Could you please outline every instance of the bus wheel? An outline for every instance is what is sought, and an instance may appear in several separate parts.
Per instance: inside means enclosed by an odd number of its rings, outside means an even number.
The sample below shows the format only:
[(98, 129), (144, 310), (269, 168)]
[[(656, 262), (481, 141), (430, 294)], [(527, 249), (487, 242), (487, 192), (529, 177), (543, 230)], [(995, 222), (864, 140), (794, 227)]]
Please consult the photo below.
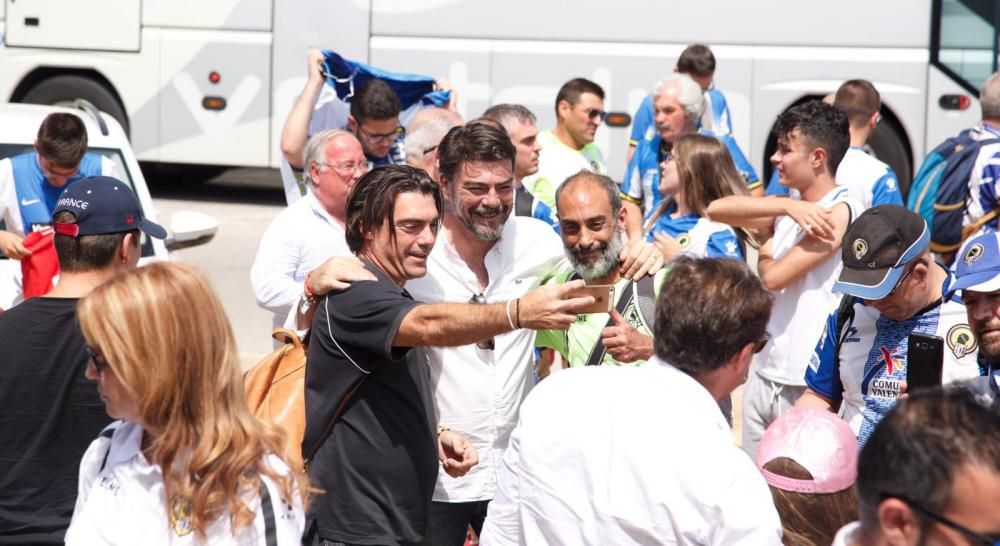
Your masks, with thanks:
[(129, 126), (128, 119), (123, 107), (113, 93), (100, 83), (92, 79), (78, 75), (58, 75), (46, 79), (35, 85), (24, 96), (21, 102), (37, 104), (65, 106), (72, 107), (74, 100), (79, 99), (85, 99), (94, 105), (97, 109), (106, 113), (115, 118), (128, 136)]
[(870, 137), (868, 143), (878, 158), (889, 165), (895, 171), (904, 203), (907, 197), (913, 174), (913, 163), (908, 140), (901, 126), (894, 116), (883, 108), (883, 118)]

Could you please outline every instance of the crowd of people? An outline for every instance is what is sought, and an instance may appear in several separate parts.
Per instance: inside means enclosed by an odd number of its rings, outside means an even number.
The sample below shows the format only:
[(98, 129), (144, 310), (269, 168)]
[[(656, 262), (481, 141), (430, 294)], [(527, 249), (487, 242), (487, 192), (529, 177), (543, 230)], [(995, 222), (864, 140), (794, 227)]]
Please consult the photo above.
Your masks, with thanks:
[[(281, 148), (289, 166), (288, 205), (264, 232), (249, 276), (259, 305), (308, 342), (304, 387), (305, 428), (300, 451), (290, 452), (280, 427), (253, 417), (246, 405), (233, 331), (204, 273), (173, 261), (136, 268), (142, 237), (166, 237), (165, 229), (144, 217), (135, 194), (86, 155), (86, 135), (67, 113), (47, 117), (33, 152), (0, 162), (0, 251), (14, 259), (30, 255), (22, 237), (40, 227), (50, 229), (61, 272), (52, 291), (0, 313), (0, 468), (0, 544), (231, 544), (384, 545), (543, 544), (838, 545), (997, 544), (1000, 538), (1000, 366), (1000, 237), (996, 224), (999, 153), (989, 135), (1000, 132), (1000, 74), (988, 79), (981, 94), (983, 143), (972, 175), (964, 244), (948, 256), (936, 253), (926, 218), (904, 207), (895, 173), (862, 148), (879, 120), (880, 98), (870, 81), (846, 80), (831, 100), (795, 104), (775, 121), (774, 182), (765, 187), (734, 141), (724, 93), (712, 86), (716, 61), (707, 46), (693, 45), (681, 54), (674, 72), (656, 83), (635, 115), (625, 180), (613, 181), (594, 138), (606, 116), (602, 87), (581, 77), (566, 82), (555, 96), (556, 126), (539, 131), (536, 115), (522, 104), (497, 104), (467, 122), (447, 105), (405, 110), (393, 86), (376, 78), (355, 89), (348, 106), (326, 102), (324, 55), (308, 51), (308, 79), (282, 131)], [(914, 334), (940, 341), (936, 386), (908, 384), (910, 368), (930, 363), (909, 358)], [(39, 195), (45, 215), (17, 208), (20, 195)], [(732, 394), (745, 383), (740, 411), (734, 411)]]

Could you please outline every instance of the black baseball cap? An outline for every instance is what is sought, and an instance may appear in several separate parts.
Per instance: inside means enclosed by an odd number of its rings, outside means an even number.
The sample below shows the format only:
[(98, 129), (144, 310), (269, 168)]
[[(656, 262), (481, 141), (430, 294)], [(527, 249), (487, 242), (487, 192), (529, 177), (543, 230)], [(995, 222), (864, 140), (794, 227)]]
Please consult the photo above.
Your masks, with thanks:
[(882, 205), (866, 210), (852, 223), (845, 234), (842, 245), (843, 268), (832, 290), (870, 300), (882, 299), (892, 291), (902, 275), (907, 263), (920, 256), (929, 246), (930, 234), (926, 223), (920, 215), (898, 205)]
[(158, 224), (144, 218), (139, 200), (126, 183), (115, 178), (106, 176), (91, 176), (74, 182), (65, 189), (57, 202), (53, 215), (63, 211), (71, 212), (76, 218), (76, 224), (54, 223), (53, 227), (56, 233), (72, 236), (120, 233), (138, 229), (154, 238), (163, 239), (167, 236), (166, 230)]

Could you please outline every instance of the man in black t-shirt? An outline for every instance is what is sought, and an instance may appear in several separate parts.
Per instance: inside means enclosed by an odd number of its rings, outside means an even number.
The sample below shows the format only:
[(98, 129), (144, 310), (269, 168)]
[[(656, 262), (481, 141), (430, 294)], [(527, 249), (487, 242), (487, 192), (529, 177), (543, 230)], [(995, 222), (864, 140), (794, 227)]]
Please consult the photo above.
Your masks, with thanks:
[(76, 182), (63, 192), (53, 214), (54, 244), (61, 270), (59, 284), (42, 298), (31, 298), (0, 315), (0, 419), (0, 544), (61, 544), (75, 505), (80, 458), (93, 439), (110, 421), (95, 385), (83, 376), (90, 356), (76, 318), (77, 301), (106, 280), (136, 265), (140, 255), (140, 230), (159, 239), (167, 235), (162, 227), (143, 218), (138, 200), (125, 183), (109, 177), (91, 177)]
[[(375, 169), (356, 183), (348, 197), (346, 231), (347, 244), (378, 280), (356, 283), (341, 292), (333, 292), (316, 302), (306, 377), (306, 428), (302, 450), (308, 455), (316, 450), (308, 469), (313, 485), (325, 491), (312, 502), (305, 540), (307, 544), (353, 544), (420, 545), (434, 542), (426, 534), (428, 513), (440, 459), (446, 473), (461, 476), (477, 461), (475, 451), (464, 437), (435, 423), (427, 361), (422, 346), (454, 346), (492, 342), (492, 337), (521, 327), (533, 329), (565, 328), (576, 319), (574, 312), (594, 302), (592, 297), (570, 298), (569, 293), (583, 286), (582, 281), (535, 289), (519, 299), (497, 304), (424, 304), (413, 300), (403, 287), (407, 280), (423, 276), (440, 221), (442, 202), (439, 186), (418, 168), (396, 165)], [(336, 409), (346, 397), (347, 401), (339, 415)]]

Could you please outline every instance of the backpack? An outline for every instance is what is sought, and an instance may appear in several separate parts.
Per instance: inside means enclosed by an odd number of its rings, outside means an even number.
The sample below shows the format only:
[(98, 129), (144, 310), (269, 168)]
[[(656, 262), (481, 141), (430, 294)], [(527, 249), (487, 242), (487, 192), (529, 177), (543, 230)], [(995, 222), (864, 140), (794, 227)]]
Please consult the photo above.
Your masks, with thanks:
[(339, 403), (331, 419), (325, 426), (317, 440), (307, 447), (303, 446), (306, 423), (305, 398), (305, 377), (309, 335), (300, 340), (296, 332), (280, 327), (273, 330), (272, 338), (285, 343), (244, 373), (244, 382), (247, 405), (254, 416), (263, 421), (274, 424), (285, 432), (284, 445), (290, 467), (295, 464), (299, 468), (307, 468), (309, 462), (332, 431), (333, 426), (363, 382), (363, 379), (354, 384)]
[(921, 215), (928, 225), (931, 235), (930, 249), (941, 256), (949, 264), (965, 239), (978, 231), (980, 227), (1000, 214), (1000, 208), (995, 208), (972, 224), (963, 227), (963, 219), (969, 194), (969, 183), (981, 146), (1000, 143), (1000, 139), (992, 138), (978, 141), (974, 139), (974, 129), (969, 129), (947, 140), (934, 149), (926, 158), (914, 178), (909, 191), (907, 208)]
[(854, 306), (856, 297), (845, 293), (837, 309), (835, 324), (834, 366), (837, 371), (837, 375), (839, 375), (839, 356), (841, 347), (850, 333), (854, 320)]

